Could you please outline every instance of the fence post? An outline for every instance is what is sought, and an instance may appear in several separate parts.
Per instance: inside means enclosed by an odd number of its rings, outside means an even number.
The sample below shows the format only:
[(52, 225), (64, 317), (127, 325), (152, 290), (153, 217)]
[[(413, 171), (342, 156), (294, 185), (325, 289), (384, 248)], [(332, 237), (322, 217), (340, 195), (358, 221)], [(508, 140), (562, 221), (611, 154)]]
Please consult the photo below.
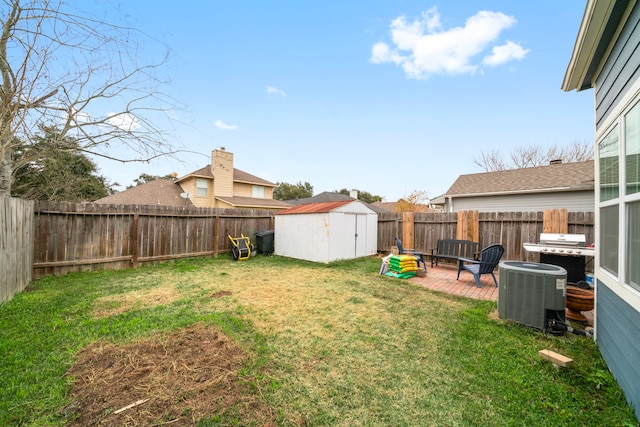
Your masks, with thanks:
[(457, 239), (464, 240), (470, 240), (475, 242), (479, 242), (479, 214), (477, 210), (465, 210), (461, 211), (458, 211), (457, 222)]
[(552, 209), (548, 210), (545, 210), (543, 214), (543, 229), (544, 233), (559, 233), (564, 234), (568, 233), (568, 213), (567, 209)]
[(415, 244), (414, 239), (415, 239), (414, 216), (413, 212), (402, 212), (403, 222), (403, 227), (402, 238), (403, 246), (409, 248), (415, 248)]
[(132, 229), (131, 233), (132, 239), (131, 246), (132, 244), (132, 262), (133, 268), (138, 268), (138, 254), (139, 250), (138, 245), (139, 245), (138, 230), (138, 225), (139, 215), (137, 212), (133, 217)]
[(214, 218), (214, 229), (213, 244), (213, 248), (212, 248), (214, 255), (214, 257), (217, 257), (219, 252), (219, 238), (220, 234), (219, 229), (220, 218), (217, 214)]

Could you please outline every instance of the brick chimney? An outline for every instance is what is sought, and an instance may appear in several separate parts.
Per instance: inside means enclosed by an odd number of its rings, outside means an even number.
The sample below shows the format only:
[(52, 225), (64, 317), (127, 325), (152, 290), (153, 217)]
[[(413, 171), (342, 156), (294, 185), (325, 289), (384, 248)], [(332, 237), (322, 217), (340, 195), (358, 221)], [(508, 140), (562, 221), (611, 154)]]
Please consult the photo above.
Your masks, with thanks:
[(231, 197), (233, 196), (233, 155), (231, 152), (227, 152), (223, 146), (219, 149), (214, 149), (212, 152), (211, 165), (211, 172), (213, 176), (213, 192), (214, 196)]

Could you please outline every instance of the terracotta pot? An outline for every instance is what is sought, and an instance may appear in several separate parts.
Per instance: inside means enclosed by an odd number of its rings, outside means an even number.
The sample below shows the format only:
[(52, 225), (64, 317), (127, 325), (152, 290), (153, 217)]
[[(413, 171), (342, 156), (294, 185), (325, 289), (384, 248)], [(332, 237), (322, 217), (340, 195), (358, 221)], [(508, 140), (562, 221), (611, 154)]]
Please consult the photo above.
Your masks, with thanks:
[(566, 310), (565, 314), (568, 319), (584, 322), (588, 319), (580, 311), (591, 311), (594, 307), (594, 292), (590, 290), (587, 290), (576, 287), (568, 286), (566, 290)]

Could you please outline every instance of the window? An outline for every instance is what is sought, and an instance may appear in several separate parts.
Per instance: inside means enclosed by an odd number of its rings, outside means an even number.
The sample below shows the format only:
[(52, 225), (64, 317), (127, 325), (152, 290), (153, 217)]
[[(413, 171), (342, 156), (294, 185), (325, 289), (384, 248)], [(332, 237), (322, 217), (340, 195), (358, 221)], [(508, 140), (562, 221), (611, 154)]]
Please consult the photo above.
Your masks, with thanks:
[(637, 261), (640, 254), (640, 201), (636, 201), (628, 205), (628, 218), (627, 223), (628, 235), (626, 255), (626, 274), (628, 283), (635, 288), (640, 290), (640, 263)]
[(196, 179), (196, 196), (199, 197), (207, 197), (208, 195), (208, 180), (206, 179), (205, 179), (200, 178)]
[(599, 241), (598, 245), (599, 267), (618, 277), (619, 282), (640, 290), (640, 208), (640, 103), (635, 103), (616, 118), (611, 128), (597, 144), (598, 180)]
[(265, 187), (263, 186), (257, 185), (253, 185), (252, 188), (252, 197), (257, 198), (265, 198)]
[(619, 147), (618, 126), (616, 125), (598, 145), (599, 152), (600, 180), (600, 202), (616, 199), (619, 195)]
[(618, 275), (618, 251), (619, 233), (619, 208), (617, 204), (600, 208), (600, 239), (599, 244), (600, 266), (615, 275)]
[(626, 194), (628, 195), (640, 192), (640, 104), (636, 104), (629, 113), (625, 116), (625, 152)]

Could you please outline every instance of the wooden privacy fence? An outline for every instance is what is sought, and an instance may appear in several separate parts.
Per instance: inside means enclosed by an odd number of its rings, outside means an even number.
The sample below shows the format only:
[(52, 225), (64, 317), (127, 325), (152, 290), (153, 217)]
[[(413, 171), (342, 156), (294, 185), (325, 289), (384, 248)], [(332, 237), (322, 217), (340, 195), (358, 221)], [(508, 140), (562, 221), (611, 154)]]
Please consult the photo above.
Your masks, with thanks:
[(594, 212), (571, 212), (561, 209), (542, 212), (509, 212), (497, 213), (470, 211), (464, 211), (453, 213), (386, 213), (378, 214), (378, 252), (388, 253), (394, 244), (394, 236), (401, 237), (404, 247), (413, 248), (428, 254), (437, 246), (437, 241), (441, 239), (467, 239), (479, 242), (482, 248), (494, 243), (501, 243), (505, 248), (504, 260), (511, 260), (539, 262), (539, 254), (526, 252), (523, 248), (524, 243), (537, 242), (541, 232), (585, 234), (587, 243), (594, 243)]
[(33, 248), (33, 234), (34, 202), (8, 197), (0, 197), (0, 302), (8, 301), (17, 293), (21, 291), (28, 285), (32, 278)]
[(33, 278), (76, 271), (128, 268), (164, 260), (213, 255), (230, 250), (228, 235), (237, 236), (243, 234), (252, 238), (257, 231), (273, 228), (273, 212), (268, 210), (256, 210), (154, 206), (86, 204), (37, 202), (35, 208)]
[[(243, 234), (253, 239), (257, 231), (274, 229), (274, 211), (266, 210), (222, 209), (210, 208), (34, 202), (0, 197), (0, 302), (9, 299), (24, 288), (34, 278), (71, 272), (108, 269), (123, 269), (176, 258), (216, 255), (229, 250), (228, 234), (235, 237)], [(414, 248), (429, 254), (439, 239), (464, 238), (480, 242), (480, 248), (499, 242), (506, 248), (503, 259), (538, 261), (538, 255), (523, 251), (523, 243), (536, 242), (541, 232), (562, 232), (586, 235), (587, 244), (594, 242), (594, 214), (590, 212), (569, 212), (558, 210), (542, 212), (479, 213), (475, 211), (452, 213), (382, 213), (378, 215), (378, 253), (390, 253), (396, 235), (401, 237), (405, 246)]]

